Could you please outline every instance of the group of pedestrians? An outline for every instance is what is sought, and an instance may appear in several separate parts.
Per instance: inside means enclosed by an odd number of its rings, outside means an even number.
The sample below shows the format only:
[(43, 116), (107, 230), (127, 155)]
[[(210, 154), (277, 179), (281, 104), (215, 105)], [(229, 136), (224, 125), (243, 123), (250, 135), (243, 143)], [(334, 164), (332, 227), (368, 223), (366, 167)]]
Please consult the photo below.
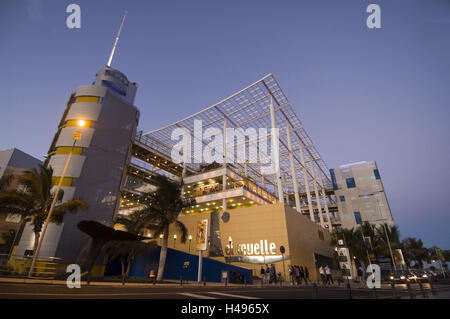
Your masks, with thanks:
[(334, 284), (334, 282), (331, 274), (331, 270), (328, 265), (323, 266), (322, 264), (319, 269), (319, 273), (321, 278), (322, 284)]
[(260, 272), (263, 283), (268, 283), (270, 284), (275, 283), (275, 284), (281, 281), (281, 273), (277, 273), (276, 270), (275, 265), (273, 264), (271, 264), (270, 268), (267, 264), (263, 267), (262, 265)]
[(296, 265), (290, 265), (288, 269), (291, 280), (292, 285), (298, 285), (302, 283), (303, 280), (307, 285), (310, 280), (309, 277), (309, 272), (307, 267), (300, 266)]

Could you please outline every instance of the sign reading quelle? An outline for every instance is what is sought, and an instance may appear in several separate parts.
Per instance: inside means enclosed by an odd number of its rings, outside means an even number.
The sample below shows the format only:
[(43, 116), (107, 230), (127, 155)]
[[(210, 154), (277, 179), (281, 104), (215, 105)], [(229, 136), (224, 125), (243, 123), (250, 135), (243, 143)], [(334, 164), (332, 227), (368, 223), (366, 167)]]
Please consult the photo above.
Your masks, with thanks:
[(268, 240), (260, 240), (259, 243), (249, 243), (243, 244), (237, 243), (236, 248), (237, 246), (237, 249), (236, 254), (241, 255), (276, 255), (276, 244), (273, 242), (268, 243)]

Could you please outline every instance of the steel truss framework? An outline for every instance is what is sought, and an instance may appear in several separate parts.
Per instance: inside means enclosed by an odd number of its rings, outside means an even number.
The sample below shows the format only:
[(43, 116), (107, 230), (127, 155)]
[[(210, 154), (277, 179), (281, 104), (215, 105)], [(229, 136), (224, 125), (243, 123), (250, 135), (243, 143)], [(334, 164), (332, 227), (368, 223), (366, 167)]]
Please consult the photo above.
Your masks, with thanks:
[[(303, 167), (300, 155), (300, 147), (304, 148), (306, 171), (310, 187), (315, 179), (320, 189), (320, 175), (326, 189), (332, 188), (329, 171), (306, 131), (275, 78), (271, 73), (240, 91), (221, 101), (203, 110), (165, 127), (144, 133), (142, 137), (145, 137), (153, 143), (160, 145), (159, 150), (170, 158), (170, 149), (180, 141), (171, 141), (171, 134), (177, 128), (186, 128), (194, 139), (194, 120), (202, 120), (204, 130), (211, 128), (223, 129), (225, 120), (228, 128), (241, 128), (245, 130), (249, 128), (267, 128), (270, 135), (271, 121), (270, 106), (273, 102), (275, 114), (275, 125), (279, 129), (280, 171), (284, 192), (292, 194), (294, 188), (291, 171), (287, 135), (287, 127), (290, 126), (295, 173), (299, 192), (306, 192), (303, 174)], [(246, 170), (249, 177), (253, 178), (256, 183), (263, 187), (272, 184), (275, 193), (275, 181), (264, 175), (264, 186), (262, 179), (259, 160), (250, 157), (247, 152), (247, 164), (237, 163), (232, 164), (241, 171)], [(188, 164), (189, 170), (198, 171), (199, 164)], [(227, 157), (236, 156), (234, 150), (227, 150)], [(311, 170), (312, 166), (316, 168), (316, 180)], [(211, 141), (202, 141), (203, 148)]]

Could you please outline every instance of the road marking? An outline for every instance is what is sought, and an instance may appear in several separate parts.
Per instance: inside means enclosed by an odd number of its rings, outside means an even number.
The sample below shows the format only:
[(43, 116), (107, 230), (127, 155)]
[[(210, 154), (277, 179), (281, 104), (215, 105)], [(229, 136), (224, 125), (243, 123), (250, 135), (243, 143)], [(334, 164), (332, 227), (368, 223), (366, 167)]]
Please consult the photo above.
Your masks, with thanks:
[(189, 293), (177, 293), (179, 294), (187, 296), (196, 298), (201, 299), (217, 299), (217, 298), (209, 296), (205, 296), (197, 294)]
[(243, 299), (260, 299), (260, 298), (248, 296), (238, 295), (225, 293), (217, 292), (206, 292), (209, 294), (213, 294), (228, 297)]

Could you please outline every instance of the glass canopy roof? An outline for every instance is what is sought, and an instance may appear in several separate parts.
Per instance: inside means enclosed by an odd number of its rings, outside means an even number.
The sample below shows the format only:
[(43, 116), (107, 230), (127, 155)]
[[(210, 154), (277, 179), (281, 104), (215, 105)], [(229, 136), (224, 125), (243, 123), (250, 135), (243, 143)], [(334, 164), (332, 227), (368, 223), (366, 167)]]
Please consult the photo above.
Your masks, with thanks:
[[(293, 187), (288, 148), (288, 144), (286, 128), (290, 127), (296, 178), (300, 192), (305, 192), (303, 173), (300, 155), (300, 146), (304, 147), (306, 167), (309, 183), (313, 181), (313, 174), (311, 170), (311, 162), (316, 168), (316, 177), (320, 186), (319, 171), (327, 189), (332, 187), (328, 168), (304, 128), (299, 118), (295, 113), (287, 98), (273, 75), (269, 74), (258, 81), (225, 99), (203, 110), (174, 123), (159, 129), (153, 130), (143, 134), (147, 138), (156, 144), (163, 145), (166, 154), (170, 159), (170, 150), (180, 140), (172, 141), (171, 136), (173, 131), (177, 128), (184, 128), (191, 132), (191, 138), (194, 138), (194, 120), (202, 120), (203, 130), (214, 127), (223, 130), (224, 120), (226, 120), (228, 128), (241, 128), (245, 130), (249, 128), (267, 128), (270, 135), (271, 120), (270, 111), (271, 100), (273, 103), (275, 112), (276, 126), (279, 130), (280, 169), (284, 192), (293, 193)], [(248, 155), (247, 174), (257, 183), (262, 186), (262, 179), (260, 165), (256, 159)], [(270, 184), (274, 185), (275, 178), (271, 176), (264, 176), (266, 188)], [(244, 172), (244, 163), (234, 163), (233, 165), (238, 171)], [(199, 170), (199, 164), (187, 164), (191, 170)], [(202, 141), (204, 147), (211, 141)], [(233, 150), (226, 156), (235, 156)]]

